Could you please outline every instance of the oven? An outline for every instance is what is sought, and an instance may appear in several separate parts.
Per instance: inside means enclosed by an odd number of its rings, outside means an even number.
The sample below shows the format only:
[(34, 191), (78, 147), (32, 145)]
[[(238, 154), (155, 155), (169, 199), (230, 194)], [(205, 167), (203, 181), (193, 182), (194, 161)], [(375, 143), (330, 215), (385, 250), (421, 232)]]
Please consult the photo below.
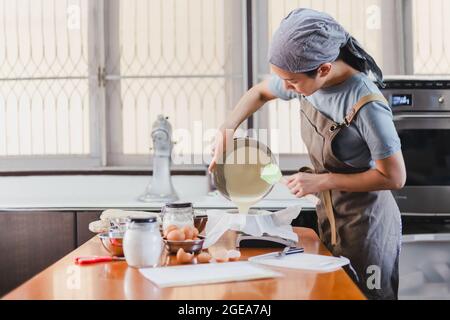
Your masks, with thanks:
[(405, 89), (399, 86), (402, 89), (395, 89), (389, 88), (383, 92), (390, 103), (394, 114), (394, 121), (401, 140), (403, 153), (405, 160), (407, 172), (407, 180), (405, 188), (400, 191), (393, 193), (403, 214), (417, 215), (450, 215), (450, 86), (447, 90), (439, 89)]
[(407, 173), (407, 181), (403, 190), (393, 192), (402, 214), (403, 234), (400, 262), (400, 278), (399, 299), (450, 299), (450, 81), (434, 80), (404, 80), (402, 81), (388, 81), (383, 93), (388, 100), (393, 111), (395, 125), (401, 140)]

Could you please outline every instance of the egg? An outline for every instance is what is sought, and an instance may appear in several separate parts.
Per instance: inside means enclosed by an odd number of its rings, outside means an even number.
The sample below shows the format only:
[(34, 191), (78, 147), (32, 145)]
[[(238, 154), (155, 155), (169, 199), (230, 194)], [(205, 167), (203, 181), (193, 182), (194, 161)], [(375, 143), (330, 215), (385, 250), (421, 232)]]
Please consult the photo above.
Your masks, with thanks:
[(229, 260), (234, 262), (235, 261), (239, 261), (239, 260), (241, 256), (241, 255), (240, 251), (236, 250), (230, 250), (227, 252), (227, 256)]
[(229, 260), (228, 257), (222, 258), (224, 257), (215, 257), (215, 261), (219, 263), (229, 262), (227, 261)]
[(199, 263), (209, 263), (212, 258), (210, 254), (206, 252), (204, 252), (200, 253), (197, 257), (198, 264)]
[(185, 226), (181, 228), (181, 231), (184, 232), (185, 238), (187, 240), (192, 240), (193, 238), (193, 236), (194, 232), (192, 227), (188, 226)]
[(167, 235), (167, 240), (172, 241), (184, 241), (185, 239), (185, 233), (182, 231), (177, 229), (170, 231)]
[(182, 249), (184, 248), (180, 248), (178, 251), (176, 256), (177, 260), (180, 264), (184, 264), (191, 263), (193, 259), (194, 255), (189, 253), (187, 253)]
[(213, 254), (215, 261), (219, 263), (226, 262), (228, 262), (229, 258), (228, 259), (228, 254), (227, 250), (223, 249), (218, 251)]
[(178, 229), (179, 228), (175, 225), (169, 225), (164, 231), (163, 233), (164, 237), (167, 237), (168, 233), (169, 233), (174, 230)]

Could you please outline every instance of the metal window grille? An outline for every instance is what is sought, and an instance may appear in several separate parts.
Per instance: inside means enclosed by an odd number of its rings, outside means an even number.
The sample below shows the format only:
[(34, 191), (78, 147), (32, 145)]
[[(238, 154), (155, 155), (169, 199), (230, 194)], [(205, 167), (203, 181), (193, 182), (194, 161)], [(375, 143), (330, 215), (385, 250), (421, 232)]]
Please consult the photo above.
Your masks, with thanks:
[[(119, 22), (117, 27), (112, 26), (111, 31), (120, 41), (107, 44), (106, 75), (106, 88), (110, 111), (113, 115), (112, 130), (121, 132), (121, 136), (108, 135), (114, 139), (110, 144), (109, 163), (116, 165), (131, 164), (135, 165), (148, 163), (151, 144), (151, 126), (159, 113), (168, 116), (174, 128), (194, 132), (194, 126), (200, 123), (205, 130), (217, 128), (224, 121), (227, 114), (244, 91), (244, 62), (242, 16), (243, 2), (239, 0), (154, 0), (150, 1), (130, 0), (117, 2), (110, 7), (110, 21), (114, 24)], [(190, 140), (178, 139), (174, 152), (179, 155), (205, 153), (201, 136)]]
[(69, 1), (43, 0), (22, 0), (14, 1), (0, 0), (0, 148), (0, 156), (63, 155), (86, 155), (91, 153), (89, 83), (88, 5), (88, 0)]
[(450, 33), (447, 31), (450, 30), (450, 21), (448, 17), (450, 13), (450, 1), (444, 0), (423, 1), (417, 0), (413, 0), (413, 17), (414, 55), (413, 59), (414, 63), (414, 73), (419, 74), (446, 75), (450, 74)]

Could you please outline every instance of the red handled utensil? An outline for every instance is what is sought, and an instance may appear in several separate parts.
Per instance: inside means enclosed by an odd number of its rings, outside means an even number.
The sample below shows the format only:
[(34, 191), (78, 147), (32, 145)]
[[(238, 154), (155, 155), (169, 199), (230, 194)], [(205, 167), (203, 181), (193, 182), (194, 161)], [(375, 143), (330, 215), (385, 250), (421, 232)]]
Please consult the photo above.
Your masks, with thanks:
[(125, 261), (125, 257), (105, 256), (89, 256), (85, 257), (79, 257), (75, 258), (75, 264), (82, 265), (86, 265), (91, 264), (104, 262), (121, 261)]

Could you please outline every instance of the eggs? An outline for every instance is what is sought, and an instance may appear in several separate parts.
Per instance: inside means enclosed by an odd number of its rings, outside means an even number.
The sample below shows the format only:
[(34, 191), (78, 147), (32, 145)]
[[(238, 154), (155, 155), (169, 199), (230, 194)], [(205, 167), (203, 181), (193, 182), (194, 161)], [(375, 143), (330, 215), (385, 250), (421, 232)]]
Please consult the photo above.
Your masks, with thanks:
[(228, 254), (227, 250), (223, 249), (221, 249), (214, 253), (214, 257), (215, 261), (219, 263), (228, 262), (229, 258), (228, 259)]
[(209, 253), (205, 252), (200, 253), (197, 257), (197, 262), (200, 263), (209, 263), (211, 261), (212, 257)]
[(187, 240), (192, 240), (194, 237), (194, 229), (196, 229), (189, 226), (185, 226), (181, 228), (181, 231), (184, 233), (186, 241)]
[(169, 225), (164, 231), (163, 233), (164, 237), (167, 237), (168, 233), (172, 231), (173, 230), (175, 230), (179, 228), (175, 225)]
[(172, 241), (183, 241), (186, 239), (185, 234), (183, 231), (176, 229), (169, 232), (168, 232), (167, 236), (167, 240)]
[[(240, 251), (236, 250), (219, 249), (212, 254), (204, 251), (195, 256), (195, 253), (186, 252), (183, 248), (179, 248), (176, 252), (176, 260), (178, 264), (186, 264), (193, 263), (195, 258), (197, 264), (214, 262), (219, 263), (239, 261), (241, 255)], [(174, 225), (170, 225), (162, 232), (168, 241), (173, 241), (180, 242), (198, 240), (199, 238), (199, 231), (195, 227), (189, 226), (184, 226), (180, 228)], [(183, 245), (185, 248), (190, 246)], [(176, 251), (169, 250), (174, 253)], [(181, 244), (177, 244), (178, 247)], [(172, 249), (176, 250), (176, 247)]]
[(197, 228), (190, 226), (183, 226), (182, 228), (178, 228), (178, 227), (174, 225), (169, 225), (163, 232), (164, 237), (171, 241), (177, 241), (194, 240), (198, 240), (198, 236), (199, 232)]
[(241, 256), (241, 255), (240, 251), (236, 250), (228, 250), (227, 254), (229, 261), (235, 262), (233, 261), (239, 261), (239, 260)]
[(192, 262), (194, 255), (189, 253), (186, 253), (183, 248), (180, 248), (178, 251), (176, 256), (178, 263), (183, 264), (187, 264)]
[(240, 261), (241, 254), (240, 251), (236, 250), (231, 250), (221, 249), (217, 251), (213, 254), (213, 256), (214, 260), (219, 263)]

